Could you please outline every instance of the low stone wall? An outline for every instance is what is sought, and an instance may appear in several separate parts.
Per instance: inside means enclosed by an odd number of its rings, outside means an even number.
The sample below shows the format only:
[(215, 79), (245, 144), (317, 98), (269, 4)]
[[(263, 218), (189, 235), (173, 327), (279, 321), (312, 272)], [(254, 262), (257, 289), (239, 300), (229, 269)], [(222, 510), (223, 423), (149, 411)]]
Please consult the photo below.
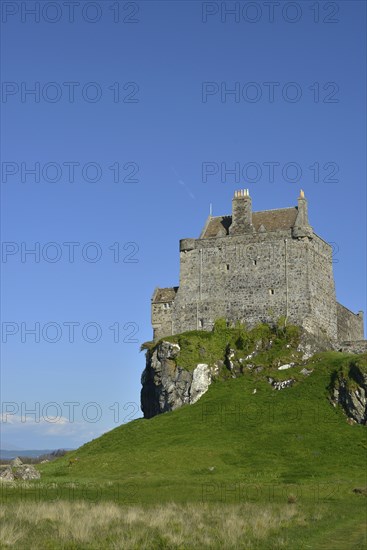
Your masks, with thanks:
[(344, 352), (356, 354), (366, 353), (367, 351), (367, 340), (358, 340), (354, 341), (345, 341), (340, 343), (338, 347), (338, 350)]
[(354, 313), (339, 303), (337, 303), (337, 318), (338, 338), (339, 342), (350, 341), (354, 341), (363, 340), (364, 336), (363, 316), (362, 312), (358, 314)]

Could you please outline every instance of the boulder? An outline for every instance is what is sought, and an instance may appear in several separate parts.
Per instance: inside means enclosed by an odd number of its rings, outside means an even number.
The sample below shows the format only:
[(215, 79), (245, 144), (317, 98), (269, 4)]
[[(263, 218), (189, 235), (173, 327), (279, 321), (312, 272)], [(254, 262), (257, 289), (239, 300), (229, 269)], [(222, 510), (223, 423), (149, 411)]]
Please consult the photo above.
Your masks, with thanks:
[(193, 376), (190, 389), (190, 403), (194, 403), (199, 400), (202, 395), (207, 391), (210, 384), (212, 380), (210, 370), (207, 364), (198, 364), (193, 372)]
[(11, 466), (16, 467), (21, 466), (23, 463), (19, 457), (17, 457), (13, 459), (10, 463)]
[(272, 385), (274, 389), (279, 390), (280, 390), (291, 387), (294, 384), (295, 380), (291, 378), (286, 380), (278, 381), (271, 377), (267, 377), (268, 382)]
[(313, 371), (313, 369), (310, 369), (304, 368), (299, 372), (305, 376), (309, 376)]
[(13, 467), (12, 471), (15, 479), (26, 480), (31, 480), (38, 479), (42, 476), (40, 474), (33, 465), (27, 465), (23, 464), (17, 467)]
[(289, 363), (291, 364), (285, 364), (278, 367), (278, 370), (286, 370), (294, 366), (294, 363)]
[(14, 481), (14, 475), (10, 466), (7, 466), (7, 467), (1, 470), (0, 471), (0, 480), (4, 482), (10, 482)]

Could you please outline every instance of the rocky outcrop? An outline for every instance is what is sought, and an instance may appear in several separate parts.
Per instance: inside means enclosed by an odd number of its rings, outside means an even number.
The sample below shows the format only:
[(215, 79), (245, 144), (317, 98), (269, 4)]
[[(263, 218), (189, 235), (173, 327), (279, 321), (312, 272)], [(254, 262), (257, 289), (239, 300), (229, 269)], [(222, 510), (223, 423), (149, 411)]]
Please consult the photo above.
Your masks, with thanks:
[(41, 475), (39, 471), (32, 465), (22, 464), (21, 461), (17, 462), (13, 461), (12, 463), (0, 471), (0, 480), (4, 482), (12, 482), (16, 480), (31, 480), (40, 479)]
[(212, 374), (207, 364), (198, 364), (194, 370), (192, 374), (192, 380), (189, 394), (190, 396), (189, 402), (192, 404), (199, 400), (202, 395), (207, 391), (210, 384), (212, 380)]
[(294, 383), (296, 381), (292, 378), (285, 380), (278, 381), (271, 377), (268, 377), (268, 383), (272, 385), (274, 389), (279, 390), (280, 390), (291, 387)]
[(17, 467), (22, 465), (23, 463), (19, 457), (17, 457), (12, 460), (11, 459), (10, 465), (13, 467)]
[(180, 346), (163, 340), (153, 351), (147, 351), (146, 362), (146, 367), (142, 375), (141, 407), (145, 418), (150, 418), (158, 414), (176, 409), (185, 404), (193, 404), (206, 392), (212, 380), (214, 373), (206, 364), (199, 364), (191, 371), (181, 368), (175, 361), (180, 351)]
[(21, 466), (15, 467), (12, 468), (13, 474), (15, 479), (26, 480), (31, 480), (40, 479), (41, 475), (39, 471), (32, 465), (30, 465), (22, 464)]
[(13, 469), (9, 466), (6, 466), (6, 467), (0, 470), (0, 481), (3, 482), (10, 482), (14, 481), (14, 476), (12, 470)]
[[(233, 333), (220, 332), (220, 327), (214, 331), (213, 340), (207, 344), (196, 337), (186, 336), (178, 340), (179, 344), (163, 340), (157, 343), (147, 343), (143, 349), (147, 349), (146, 360), (146, 367), (142, 375), (141, 406), (145, 418), (151, 418), (159, 414), (174, 410), (184, 405), (196, 403), (207, 390), (214, 379), (225, 380), (229, 378), (237, 378), (249, 373), (257, 375), (263, 371), (263, 376), (277, 391), (289, 388), (298, 380), (297, 373), (305, 377), (309, 376), (313, 371), (308, 362), (315, 352), (334, 349), (327, 341), (308, 334), (292, 326), (284, 328), (261, 326), (248, 332), (236, 328)], [(351, 422), (367, 424), (366, 398), (367, 394), (367, 375), (361, 366), (363, 357), (352, 359), (349, 367), (344, 366), (334, 377), (330, 386), (333, 405), (339, 404), (343, 407)], [(289, 377), (285, 380), (273, 374), (275, 369), (289, 372)], [(180, 345), (188, 348), (181, 351)]]
[(315, 353), (337, 349), (337, 345), (336, 342), (329, 339), (323, 335), (319, 335), (317, 336), (305, 330), (301, 330), (299, 344), (297, 350), (302, 353), (301, 361), (308, 361)]
[(351, 419), (357, 423), (367, 425), (367, 373), (363, 372), (359, 366), (352, 364), (347, 375), (342, 372), (336, 373), (331, 387), (332, 397), (332, 401), (335, 406), (338, 404), (341, 405), (349, 419)]

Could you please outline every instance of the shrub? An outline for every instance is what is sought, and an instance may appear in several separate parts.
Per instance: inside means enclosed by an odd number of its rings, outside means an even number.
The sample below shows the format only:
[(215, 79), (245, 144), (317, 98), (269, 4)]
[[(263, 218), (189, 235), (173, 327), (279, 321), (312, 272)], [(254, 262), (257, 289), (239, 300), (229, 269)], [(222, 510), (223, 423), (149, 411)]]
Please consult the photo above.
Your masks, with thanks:
[(264, 323), (260, 323), (253, 329), (252, 333), (255, 340), (261, 340), (262, 344), (263, 345), (267, 343), (271, 338), (272, 337), (272, 333), (271, 329), (268, 325)]
[(218, 318), (214, 323), (213, 332), (216, 333), (223, 331), (227, 329), (227, 322), (225, 318)]
[(287, 325), (285, 332), (286, 341), (294, 347), (295, 347), (299, 344), (300, 336), (301, 332), (299, 327), (294, 325)]
[(287, 324), (287, 321), (285, 316), (280, 316), (276, 324), (276, 334), (281, 337), (285, 335), (286, 328)]

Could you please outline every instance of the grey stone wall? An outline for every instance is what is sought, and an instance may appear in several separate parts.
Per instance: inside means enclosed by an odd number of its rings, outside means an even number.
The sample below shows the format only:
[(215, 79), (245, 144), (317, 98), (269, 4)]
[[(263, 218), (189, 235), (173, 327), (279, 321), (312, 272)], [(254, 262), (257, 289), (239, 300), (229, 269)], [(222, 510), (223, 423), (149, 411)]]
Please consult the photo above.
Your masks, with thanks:
[(168, 302), (166, 303), (162, 303), (152, 304), (151, 313), (152, 324), (153, 330), (153, 339), (158, 339), (164, 336), (173, 334), (172, 327), (172, 312), (173, 302)]
[(304, 325), (311, 333), (316, 334), (321, 337), (326, 335), (331, 339), (336, 340), (338, 336), (337, 329), (337, 318), (335, 289), (332, 265), (332, 247), (314, 233), (314, 238), (307, 243), (308, 253), (304, 267), (308, 272), (310, 295), (310, 302), (311, 316)]
[(315, 239), (293, 239), (290, 231), (278, 231), (266, 233), (230, 236), (210, 239), (199, 239), (191, 243), (190, 250), (181, 251), (181, 261), (180, 284), (173, 310), (173, 332), (177, 333), (194, 329), (210, 330), (217, 318), (224, 317), (229, 321), (243, 320), (251, 327), (260, 322), (274, 323), (280, 316), (286, 316), (289, 322), (303, 326), (313, 333), (335, 339), (337, 335), (335, 303), (335, 292), (332, 274), (331, 247), (315, 236)]
[(359, 354), (366, 353), (367, 351), (367, 340), (359, 340), (355, 341), (344, 341), (339, 344), (338, 349), (339, 351), (348, 353)]
[(337, 316), (338, 334), (338, 338), (339, 342), (359, 340), (363, 340), (364, 335), (363, 315), (361, 311), (359, 314), (355, 314), (351, 311), (342, 305), (337, 302)]

